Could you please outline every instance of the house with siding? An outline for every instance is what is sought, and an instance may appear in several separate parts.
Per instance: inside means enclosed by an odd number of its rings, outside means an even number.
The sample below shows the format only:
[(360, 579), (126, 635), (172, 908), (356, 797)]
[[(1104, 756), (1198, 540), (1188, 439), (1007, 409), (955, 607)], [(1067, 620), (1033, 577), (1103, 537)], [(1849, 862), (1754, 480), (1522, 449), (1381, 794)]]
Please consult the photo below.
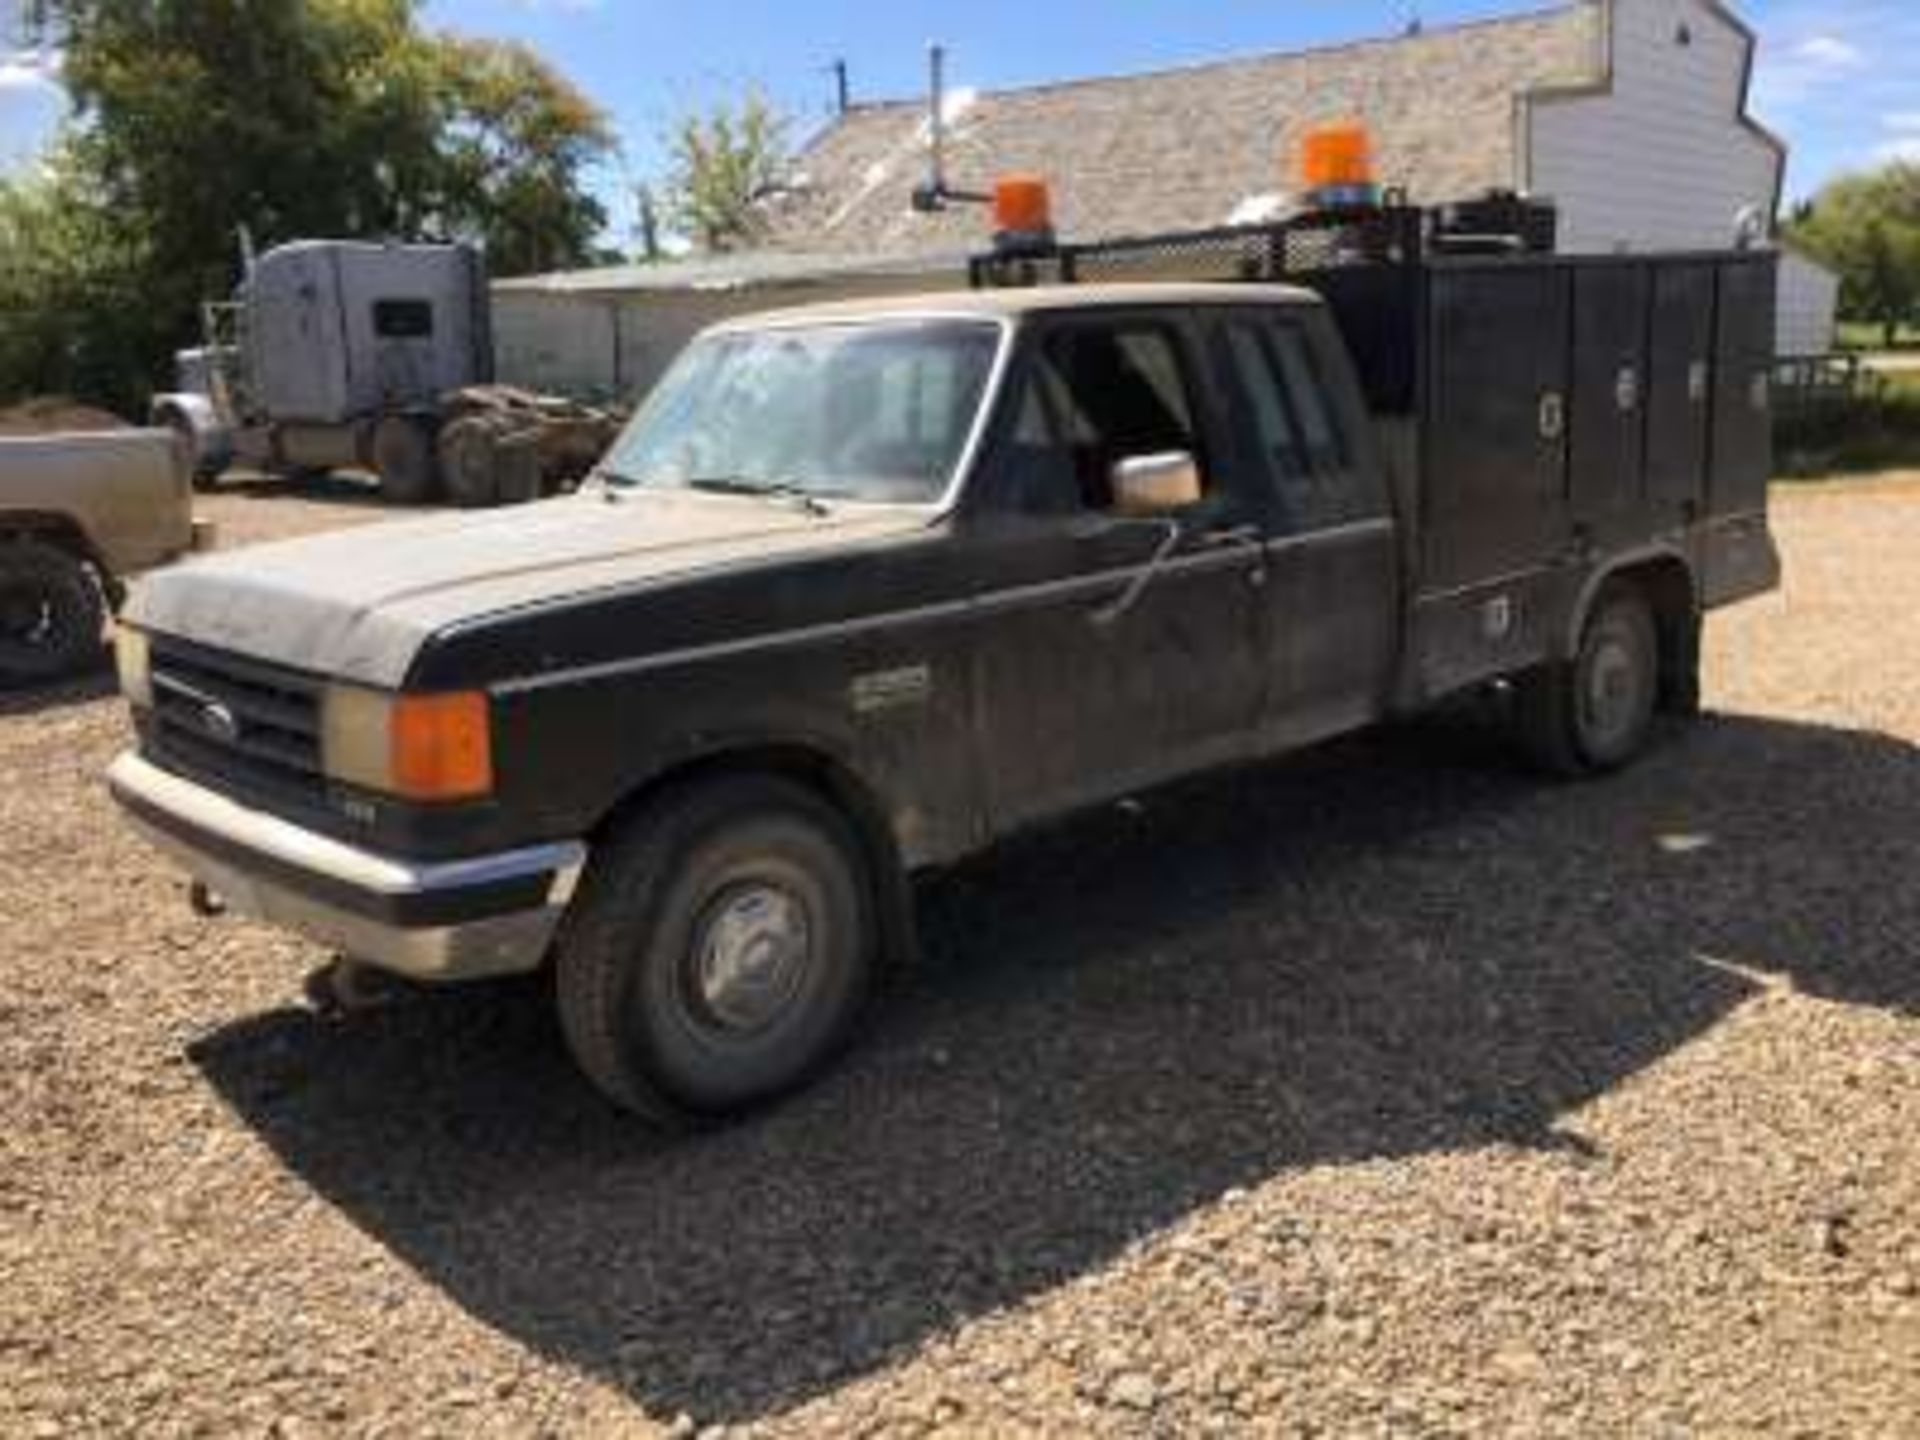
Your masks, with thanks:
[[(1325, 123), (1361, 119), (1371, 131), (1378, 179), (1418, 202), (1440, 202), (1505, 188), (1551, 198), (1560, 210), (1560, 248), (1574, 253), (1709, 248), (1772, 242), (1787, 148), (1748, 111), (1757, 36), (1721, 0), (1581, 0), (1536, 12), (1330, 47), (999, 91), (947, 90), (940, 129), (947, 177), (956, 188), (985, 188), (998, 175), (1028, 171), (1050, 180), (1057, 230), (1078, 240), (1204, 227), (1281, 215), (1295, 203), (1295, 162), (1305, 133)], [(770, 253), (705, 263), (697, 281), (715, 308), (879, 289), (962, 283), (957, 258), (982, 244), (988, 220), (971, 205), (925, 214), (910, 202), (927, 176), (932, 126), (925, 100), (853, 104), (802, 149), (787, 185), (766, 202)], [(1836, 283), (1823, 269), (1790, 252), (1782, 256), (1779, 341), (1783, 355), (1831, 349)], [(631, 303), (678, 316), (676, 333), (699, 311), (670, 268), (652, 267)], [(593, 272), (511, 284), (575, 296), (621, 294), (618, 273)]]

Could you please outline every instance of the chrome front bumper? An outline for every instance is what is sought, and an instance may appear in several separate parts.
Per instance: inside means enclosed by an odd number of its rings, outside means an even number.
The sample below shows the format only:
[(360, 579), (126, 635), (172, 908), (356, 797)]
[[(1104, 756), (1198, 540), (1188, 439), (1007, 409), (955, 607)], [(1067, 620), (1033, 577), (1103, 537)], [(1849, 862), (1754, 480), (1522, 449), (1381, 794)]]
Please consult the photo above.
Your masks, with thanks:
[(588, 855), (584, 843), (561, 842), (453, 861), (414, 862), (368, 852), (249, 807), (161, 769), (127, 751), (107, 771), (108, 786), (139, 833), (217, 895), (233, 911), (294, 931), (367, 963), (416, 980), (449, 981), (528, 972), (540, 966)]

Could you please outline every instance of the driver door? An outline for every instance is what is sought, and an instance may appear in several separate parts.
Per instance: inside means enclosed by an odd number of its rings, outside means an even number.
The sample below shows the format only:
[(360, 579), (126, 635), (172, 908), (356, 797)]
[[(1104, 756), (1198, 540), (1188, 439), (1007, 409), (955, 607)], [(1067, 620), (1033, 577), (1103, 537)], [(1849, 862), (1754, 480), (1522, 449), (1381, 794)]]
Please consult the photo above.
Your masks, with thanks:
[[(1265, 557), (1257, 507), (1235, 492), (1196, 371), (1197, 335), (1186, 311), (1099, 311), (1043, 320), (1026, 334), (1004, 441), (996, 449), (998, 513), (992, 523), (996, 567), (1008, 585), (989, 599), (979, 638), (977, 677), (989, 802), (996, 830), (1106, 798), (1251, 751), (1264, 700)], [(1114, 470), (1129, 460), (1176, 454), (1191, 455), (1201, 476), (1199, 501), (1157, 514), (1122, 513), (1113, 489)]]

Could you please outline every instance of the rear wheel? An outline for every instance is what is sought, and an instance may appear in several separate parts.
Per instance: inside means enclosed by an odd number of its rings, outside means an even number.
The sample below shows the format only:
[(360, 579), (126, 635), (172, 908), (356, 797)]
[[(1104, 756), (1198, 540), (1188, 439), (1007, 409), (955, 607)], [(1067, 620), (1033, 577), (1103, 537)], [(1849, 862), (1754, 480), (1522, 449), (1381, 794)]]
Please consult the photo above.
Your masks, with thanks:
[(104, 639), (105, 603), (101, 588), (86, 565), (68, 552), (38, 540), (0, 541), (0, 683), (37, 683), (76, 672), (101, 657)]
[(430, 422), (406, 416), (390, 415), (381, 420), (375, 428), (372, 444), (373, 460), (383, 495), (400, 504), (427, 504), (439, 498), (440, 482)]
[(663, 1124), (722, 1116), (772, 1099), (800, 1085), (843, 1044), (869, 991), (876, 944), (870, 881), (856, 837), (840, 814), (812, 791), (778, 777), (745, 776), (709, 782), (680, 793), (619, 831), (595, 857), (558, 948), (555, 978), (561, 1024), (577, 1061), (599, 1089), (618, 1104)]
[(1611, 584), (1601, 593), (1586, 623), (1578, 651), (1571, 660), (1542, 666), (1521, 678), (1517, 691), (1518, 717), (1524, 743), (1536, 760), (1554, 772), (1570, 775), (1608, 772), (1628, 764), (1644, 750), (1651, 736), (1660, 690), (1660, 655), (1654, 617), (1644, 594), (1632, 584)]
[(437, 446), (440, 472), (449, 498), (458, 506), (473, 508), (491, 506), (499, 502), (499, 478), (496, 457), (496, 427), (488, 417), (469, 414), (443, 427)]

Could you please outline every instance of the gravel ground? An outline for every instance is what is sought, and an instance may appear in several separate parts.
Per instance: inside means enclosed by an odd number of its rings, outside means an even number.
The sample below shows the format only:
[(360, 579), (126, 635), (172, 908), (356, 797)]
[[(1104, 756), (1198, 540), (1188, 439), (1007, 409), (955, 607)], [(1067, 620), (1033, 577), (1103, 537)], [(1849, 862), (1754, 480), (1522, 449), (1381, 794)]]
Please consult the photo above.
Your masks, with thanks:
[[(0, 707), (0, 899), (9, 913), (0, 982), (0, 1433), (689, 1433), (720, 1424), (783, 1435), (890, 1432), (1912, 1435), (1920, 1404), (1920, 890), (1920, 565), (1920, 480), (1779, 493), (1789, 587), (1710, 626), (1710, 717), (1623, 778), (1567, 789), (1516, 772), (1472, 725), (1420, 727), (1119, 808), (1024, 842), (927, 890), (931, 960), (887, 997), (869, 1041), (823, 1084), (765, 1119), (666, 1144), (610, 1115), (573, 1075), (532, 985), (441, 995), (330, 1026), (292, 1004), (315, 950), (243, 924), (192, 919), (174, 876), (119, 828), (97, 782), (124, 724), (96, 683)], [(380, 516), (345, 493), (298, 500), (265, 486), (208, 503), (230, 542)]]

